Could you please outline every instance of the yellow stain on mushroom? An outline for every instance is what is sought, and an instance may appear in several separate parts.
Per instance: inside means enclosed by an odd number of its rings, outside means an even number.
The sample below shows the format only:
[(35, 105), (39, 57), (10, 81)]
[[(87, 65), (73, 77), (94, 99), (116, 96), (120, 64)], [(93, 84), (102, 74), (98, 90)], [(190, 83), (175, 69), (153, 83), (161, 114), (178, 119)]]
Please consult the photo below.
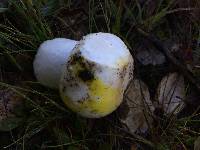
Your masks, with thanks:
[(120, 89), (115, 88), (108, 85), (104, 83), (99, 79), (94, 79), (94, 80), (89, 83), (88, 82), (89, 94), (89, 98), (84, 100), (81, 102), (77, 102), (69, 99), (69, 97), (65, 96), (63, 98), (65, 104), (71, 109), (75, 112), (77, 112), (84, 116), (84, 114), (88, 116), (89, 115), (90, 115), (92, 119), (94, 116), (97, 117), (101, 117), (106, 115), (114, 111), (120, 104), (122, 99), (122, 95)]

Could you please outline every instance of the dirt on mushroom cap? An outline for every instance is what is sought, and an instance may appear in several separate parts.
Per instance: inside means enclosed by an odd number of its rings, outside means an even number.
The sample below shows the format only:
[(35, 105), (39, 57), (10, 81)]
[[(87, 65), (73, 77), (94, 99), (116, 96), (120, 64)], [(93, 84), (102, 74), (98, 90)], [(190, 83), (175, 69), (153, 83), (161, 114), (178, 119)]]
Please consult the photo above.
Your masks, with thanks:
[[(91, 118), (95, 118), (102, 117), (112, 112), (119, 106), (123, 99), (123, 94), (129, 82), (132, 78), (133, 66), (133, 59), (125, 45), (122, 41), (119, 42), (123, 43), (120, 49), (116, 49), (116, 47), (112, 47), (112, 51), (109, 51), (110, 43), (114, 44), (112, 40), (105, 43), (105, 39), (99, 38), (101, 39), (96, 40), (96, 36), (109, 35), (107, 40), (110, 38), (116, 38), (116, 36), (111, 34), (105, 33), (92, 34), (88, 35), (81, 40), (75, 47), (72, 52), (70, 57), (67, 61), (65, 68), (62, 75), (60, 85), (61, 83), (60, 90), (61, 96), (64, 101), (69, 108), (83, 116)], [(93, 36), (97, 43), (94, 44), (100, 47), (104, 44), (103, 48), (107, 48), (107, 53), (110, 55), (103, 59), (101, 56), (97, 59), (98, 55), (97, 54), (101, 52), (96, 52), (95, 56), (91, 56), (89, 57), (84, 55), (90, 55), (96, 50), (92, 48), (86, 43), (88, 37), (90, 41)], [(112, 60), (108, 66), (107, 61), (107, 57), (111, 57)], [(86, 51), (88, 52), (83, 54), (82, 51)], [(97, 51), (102, 50), (98, 48)], [(109, 54), (113, 51), (112, 55)], [(120, 39), (117, 37), (118, 41)], [(117, 52), (115, 54), (115, 49)], [(116, 55), (118, 56), (111, 56)], [(87, 50), (84, 49), (87, 48)]]

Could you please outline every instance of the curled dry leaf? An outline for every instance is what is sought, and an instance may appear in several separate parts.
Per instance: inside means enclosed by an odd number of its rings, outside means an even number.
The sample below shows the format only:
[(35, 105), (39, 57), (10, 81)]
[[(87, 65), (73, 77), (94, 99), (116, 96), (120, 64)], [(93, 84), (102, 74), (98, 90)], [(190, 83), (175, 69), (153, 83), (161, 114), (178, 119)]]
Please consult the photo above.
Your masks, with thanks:
[(195, 140), (194, 145), (194, 150), (200, 150), (200, 136)]
[(147, 86), (141, 81), (137, 79), (135, 79), (135, 80), (131, 82), (125, 94), (125, 99), (120, 109), (120, 118), (121, 122), (125, 125), (130, 133), (134, 134), (137, 130), (144, 133), (145, 132), (149, 129), (147, 128), (152, 125), (152, 122), (153, 120), (151, 116), (153, 111), (154, 111), (154, 108), (150, 99), (150, 94)]
[(23, 98), (15, 93), (15, 92), (9, 89), (5, 89), (7, 90), (0, 90), (0, 131), (7, 131), (11, 130), (15, 128), (20, 124), (22, 120), (23, 111)]
[(167, 114), (173, 113), (175, 114), (181, 111), (184, 106), (184, 101), (183, 101), (185, 97), (185, 87), (184, 80), (183, 76), (182, 76), (177, 73), (170, 73), (161, 80), (157, 89), (157, 98), (156, 96), (157, 102), (156, 107), (158, 108), (162, 108), (166, 115)]

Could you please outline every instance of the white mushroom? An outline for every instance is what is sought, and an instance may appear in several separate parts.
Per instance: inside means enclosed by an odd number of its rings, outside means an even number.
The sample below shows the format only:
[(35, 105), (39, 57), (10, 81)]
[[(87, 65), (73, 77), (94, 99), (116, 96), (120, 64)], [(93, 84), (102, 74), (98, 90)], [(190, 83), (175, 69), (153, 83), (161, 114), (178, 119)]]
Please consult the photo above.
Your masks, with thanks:
[(133, 66), (133, 59), (129, 51), (123, 41), (118, 37), (109, 33), (94, 33), (83, 37), (83, 39), (79, 42), (63, 39), (56, 39), (44, 42), (39, 49), (34, 62), (34, 71), (39, 82), (49, 87), (56, 88), (59, 86), (61, 97), (67, 106), (74, 111), (85, 117), (94, 118), (102, 117), (111, 113), (119, 106), (123, 99), (124, 92), (129, 82), (132, 78)]
[(126, 88), (129, 82), (132, 78), (133, 66), (133, 59), (129, 51), (123, 41), (118, 37), (112, 34), (106, 33), (94, 33), (86, 36), (76, 45), (64, 68), (60, 84), (60, 93), (62, 98), (66, 105), (74, 111), (85, 117), (94, 118), (102, 117), (109, 114), (115, 110), (121, 103), (123, 99), (123, 95)]
[(69, 56), (70, 53), (76, 44), (78, 42), (73, 40), (62, 38), (56, 38), (52, 40), (48, 40), (42, 43), (39, 48), (35, 57), (34, 64), (33, 62), (34, 72), (37, 79), (42, 85), (52, 88), (58, 88), (63, 65), (64, 65), (66, 60)]

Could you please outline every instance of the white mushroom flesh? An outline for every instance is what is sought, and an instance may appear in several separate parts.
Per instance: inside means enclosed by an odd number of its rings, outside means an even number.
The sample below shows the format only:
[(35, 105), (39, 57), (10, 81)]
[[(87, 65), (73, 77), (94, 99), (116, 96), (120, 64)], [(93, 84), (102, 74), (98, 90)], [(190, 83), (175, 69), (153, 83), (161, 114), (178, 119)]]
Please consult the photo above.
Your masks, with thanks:
[(77, 41), (72, 40), (63, 38), (56, 38), (52, 40), (48, 40), (42, 43), (39, 48), (35, 57), (34, 64), (33, 62), (34, 72), (37, 79), (42, 85), (52, 88), (58, 89), (59, 85), (59, 83), (62, 71), (62, 67), (64, 66), (66, 60), (69, 56), (71, 52), (75, 45), (76, 45)]

